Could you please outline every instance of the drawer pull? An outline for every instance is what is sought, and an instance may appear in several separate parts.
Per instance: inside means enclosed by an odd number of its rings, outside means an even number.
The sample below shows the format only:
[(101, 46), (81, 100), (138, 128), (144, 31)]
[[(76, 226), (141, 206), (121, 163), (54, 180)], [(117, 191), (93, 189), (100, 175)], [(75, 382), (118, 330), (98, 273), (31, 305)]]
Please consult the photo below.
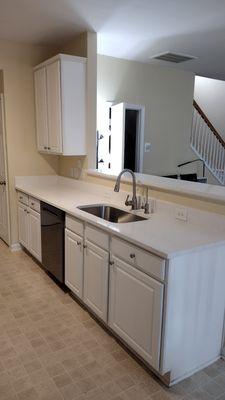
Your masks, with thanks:
[(75, 243), (79, 246), (81, 246), (82, 243), (79, 241), (78, 241)]
[(109, 261), (109, 265), (112, 266), (114, 265), (114, 261)]
[(131, 253), (130, 256), (131, 259), (134, 259), (135, 258), (135, 254), (133, 253)]
[(87, 247), (86, 243), (85, 245), (84, 243), (83, 248), (86, 249)]

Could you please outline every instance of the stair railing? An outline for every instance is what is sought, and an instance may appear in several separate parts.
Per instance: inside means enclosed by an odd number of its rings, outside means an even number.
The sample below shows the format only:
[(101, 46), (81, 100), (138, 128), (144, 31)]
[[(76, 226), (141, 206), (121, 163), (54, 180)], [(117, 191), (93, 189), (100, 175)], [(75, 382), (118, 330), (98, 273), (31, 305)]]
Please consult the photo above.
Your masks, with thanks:
[(196, 101), (193, 102), (194, 110), (192, 128), (190, 143), (192, 148), (199, 158), (200, 158), (204, 161), (206, 166), (217, 180), (224, 185), (225, 183), (225, 142), (221, 136), (209, 120), (206, 115), (197, 103)]

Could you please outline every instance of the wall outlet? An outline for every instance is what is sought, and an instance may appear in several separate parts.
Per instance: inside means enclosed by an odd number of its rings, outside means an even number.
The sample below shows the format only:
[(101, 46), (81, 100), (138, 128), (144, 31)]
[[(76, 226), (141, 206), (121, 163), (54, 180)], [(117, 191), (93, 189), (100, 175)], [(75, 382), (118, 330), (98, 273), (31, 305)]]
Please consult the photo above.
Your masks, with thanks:
[(146, 142), (144, 146), (144, 151), (146, 152), (150, 152), (151, 147), (151, 143), (147, 142)]
[(177, 207), (175, 211), (175, 218), (182, 221), (187, 221), (188, 217), (188, 212), (186, 207)]

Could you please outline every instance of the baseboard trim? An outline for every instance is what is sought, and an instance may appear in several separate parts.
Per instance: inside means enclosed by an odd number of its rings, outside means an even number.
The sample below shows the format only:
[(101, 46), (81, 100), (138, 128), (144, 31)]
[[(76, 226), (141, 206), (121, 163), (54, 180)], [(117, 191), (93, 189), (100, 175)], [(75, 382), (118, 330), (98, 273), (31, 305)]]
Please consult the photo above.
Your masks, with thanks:
[(15, 243), (15, 244), (10, 245), (10, 249), (12, 252), (19, 251), (22, 249), (21, 245), (19, 243)]
[(223, 358), (222, 355), (220, 355), (216, 357), (215, 358), (210, 360), (196, 368), (179, 377), (180, 378), (174, 378), (176, 379), (172, 380), (169, 386), (172, 387), (172, 386), (177, 384), (185, 379), (186, 379), (190, 377), (196, 373), (211, 365), (220, 359)]

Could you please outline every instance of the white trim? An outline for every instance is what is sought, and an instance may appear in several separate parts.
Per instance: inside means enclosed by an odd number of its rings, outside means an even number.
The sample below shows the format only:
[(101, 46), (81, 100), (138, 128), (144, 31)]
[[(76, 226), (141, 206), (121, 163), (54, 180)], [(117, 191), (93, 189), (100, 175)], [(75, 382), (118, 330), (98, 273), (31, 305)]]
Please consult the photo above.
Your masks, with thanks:
[(53, 63), (58, 60), (71, 61), (83, 63), (85, 63), (87, 62), (87, 58), (85, 57), (80, 57), (71, 55), (63, 54), (58, 54), (55, 56), (50, 58), (34, 67), (33, 69), (34, 71), (43, 67), (49, 64)]
[(7, 213), (8, 236), (8, 240), (5, 242), (9, 245), (11, 242), (11, 232), (10, 215), (10, 211), (9, 192), (9, 182), (8, 175), (9, 177), (8, 170), (8, 156), (7, 149), (6, 136), (5, 117), (4, 97), (3, 93), (0, 93), (0, 103), (2, 113), (3, 135), (3, 148), (4, 158), (5, 170), (6, 190)]
[(177, 384), (185, 379), (190, 377), (196, 373), (203, 370), (205, 368), (206, 368), (211, 365), (217, 361), (222, 358), (220, 354), (219, 356), (218, 356), (207, 362), (192, 370), (178, 378), (171, 381), (169, 385), (169, 387), (171, 387)]
[(16, 243), (11, 245), (10, 244), (10, 248), (11, 252), (14, 252), (22, 250), (22, 248), (20, 244), (18, 243)]

